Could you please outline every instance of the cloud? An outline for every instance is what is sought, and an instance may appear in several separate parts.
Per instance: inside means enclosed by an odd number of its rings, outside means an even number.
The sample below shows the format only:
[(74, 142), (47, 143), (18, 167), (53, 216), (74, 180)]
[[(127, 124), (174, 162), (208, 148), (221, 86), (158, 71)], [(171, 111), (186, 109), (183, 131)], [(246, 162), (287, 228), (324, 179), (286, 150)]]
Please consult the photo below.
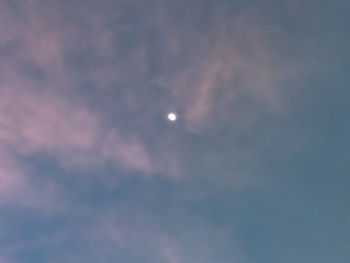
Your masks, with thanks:
[(166, 237), (161, 237), (160, 240), (160, 253), (163, 257), (166, 262), (169, 263), (178, 263), (182, 262), (180, 259), (180, 257), (177, 246), (175, 245), (173, 241)]
[[(258, 118), (260, 112), (282, 107), (283, 93), (300, 73), (299, 61), (288, 62), (290, 58), (283, 52), (288, 38), (284, 35), (283, 30), (262, 22), (253, 14), (245, 12), (232, 18), (218, 7), (208, 13), (205, 26), (200, 26), (194, 16), (180, 5), (156, 1), (150, 4), (151, 12), (146, 12), (141, 4), (119, 2), (96, 6), (92, 3), (83, 3), (72, 6), (53, 1), (48, 2), (37, 0), (23, 4), (15, 1), (12, 5), (2, 1), (0, 11), (0, 56), (4, 62), (0, 67), (0, 146), (22, 172), (20, 158), (41, 155), (49, 156), (65, 169), (85, 169), (98, 168), (111, 164), (114, 169), (121, 169), (146, 175), (157, 174), (177, 176), (187, 168), (182, 166), (182, 151), (187, 150), (177, 142), (186, 137), (185, 132), (201, 132), (207, 126), (232, 117), (238, 130), (244, 130), (242, 123), (250, 123), (250, 119)], [(170, 108), (178, 110), (180, 121), (178, 130), (170, 131), (158, 119)], [(173, 7), (183, 11), (181, 21), (174, 20)], [(191, 3), (191, 9), (199, 14), (208, 12)], [(26, 180), (24, 175), (15, 180)]]
[[(301, 88), (300, 79), (311, 70), (311, 61), (318, 51), (312, 51), (295, 35), (290, 36), (277, 21), (267, 16), (275, 12), (282, 16), (274, 7), (265, 15), (261, 15), (275, 3), (242, 5), (225, 2), (201, 3), (194, 1), (109, 1), (10, 0), (0, 2), (0, 151), (0, 208), (4, 215), (0, 221), (6, 235), (0, 235), (0, 247), (14, 247), (12, 255), (34, 255), (47, 262), (169, 262), (246, 262), (243, 249), (235, 241), (234, 220), (240, 221), (240, 207), (235, 203), (247, 197), (236, 196), (248, 185), (257, 186), (246, 193), (253, 194), (266, 178), (265, 174), (278, 150), (278, 156), (301, 144), (289, 128), (290, 123), (271, 120), (265, 124), (264, 114), (278, 113), (286, 107), (290, 90)], [(177, 111), (179, 119), (170, 126), (165, 115), (171, 110)], [(293, 14), (298, 13), (302, 5), (296, 1), (287, 1)], [(243, 216), (251, 215), (256, 207), (244, 207)], [(260, 164), (267, 159), (267, 168)]]
[[(240, 14), (235, 17), (230, 17), (224, 12), (219, 11), (216, 15), (208, 18), (209, 30), (204, 34), (189, 28), (179, 30), (174, 24), (162, 29), (164, 35), (172, 35), (171, 42), (176, 37), (182, 59), (176, 71), (168, 74), (164, 83), (169, 83), (177, 104), (182, 106), (188, 128), (193, 131), (201, 128), (206, 123), (212, 123), (212, 120), (223, 114), (228, 114), (233, 105), (244, 102), (254, 108), (263, 112), (283, 108), (284, 93), (293, 87), (297, 80), (307, 72), (305, 59), (300, 56), (290, 57), (285, 51), (289, 45), (289, 38), (283, 29), (260, 20), (256, 14), (247, 12)], [(169, 62), (177, 61), (170, 50), (167, 58)], [(249, 117), (248, 108), (239, 110), (241, 115)], [(175, 37), (171, 34), (178, 31), (182, 32)], [(191, 18), (188, 18), (186, 25), (191, 24)]]
[[(202, 132), (208, 126), (216, 124), (229, 125), (235, 124), (237, 133), (245, 131), (244, 125), (252, 123), (262, 112), (283, 108), (283, 93), (290, 88), (305, 68), (300, 66), (299, 58), (292, 59), (287, 55), (288, 37), (280, 28), (260, 19), (255, 12), (244, 10), (233, 17), (222, 9), (221, 5), (212, 9), (189, 2), (190, 10), (179, 4), (154, 0), (149, 6), (151, 11), (146, 11), (146, 7), (135, 2), (126, 3), (122, 1), (97, 5), (93, 3), (63, 4), (58, 1), (44, 1), (36, 0), (23, 3), (15, 0), (12, 5), (5, 1), (0, 4), (0, 56), (3, 62), (0, 66), (0, 145), (3, 151), (24, 175), (20, 158), (43, 155), (53, 158), (62, 168), (88, 170), (106, 166), (146, 175), (157, 174), (177, 176), (188, 169), (183, 161), (187, 156), (181, 151), (188, 151), (178, 142), (187, 138), (186, 132)], [(178, 111), (180, 122), (175, 130), (166, 129), (160, 119), (170, 108)], [(182, 19), (174, 19), (174, 9)], [(25, 180), (26, 176), (18, 176), (18, 181)], [(229, 119), (233, 123), (223, 124)]]
[(81, 161), (85, 166), (90, 161), (98, 163), (111, 159), (119, 163), (124, 167), (141, 171), (149, 172), (151, 168), (146, 151), (137, 139), (125, 138), (121, 137), (115, 128), (111, 131), (105, 131), (102, 123), (96, 115), (83, 106), (73, 105), (58, 94), (36, 90), (29, 92), (30, 86), (25, 91), (20, 84), (19, 88), (12, 85), (11, 89), (4, 89), (0, 90), (1, 96), (0, 117), (1, 115), (1, 141), (2, 147), (20, 154), (24, 155), (44, 153), (54, 156), (64, 164), (79, 164)]
[[(16, 203), (26, 206), (48, 208), (59, 200), (64, 191), (56, 180), (34, 177), (22, 159), (38, 156), (53, 158), (64, 169), (97, 169), (111, 163), (113, 168), (149, 175), (155, 172), (152, 157), (136, 133), (123, 133), (120, 125), (105, 117), (104, 113), (89, 105), (89, 96), (84, 96), (84, 84), (81, 67), (75, 65), (75, 58), (88, 51), (100, 58), (111, 55), (112, 42), (109, 28), (104, 26), (102, 16), (83, 5), (76, 9), (76, 16), (70, 19), (62, 13), (62, 6), (55, 1), (29, 1), (25, 3), (1, 1), (0, 6), (0, 57), (3, 62), (0, 66), (0, 188), (1, 204)], [(105, 77), (96, 80), (102, 87), (104, 81), (111, 82)], [(116, 72), (110, 68), (111, 76)]]
[(26, 180), (21, 169), (16, 166), (9, 157), (8, 158), (4, 152), (0, 152), (0, 204), (5, 203), (13, 197), (23, 191), (24, 185), (26, 184)]
[[(25, 4), (20, 5), (16, 2), (12, 5), (2, 1), (1, 8), (1, 25), (9, 25), (1, 31), (1, 47), (3, 51), (0, 56), (5, 60), (1, 67), (0, 108), (0, 144), (7, 151), (12, 151), (17, 154), (28, 155), (44, 153), (53, 156), (64, 166), (76, 165), (101, 164), (110, 161), (127, 169), (150, 173), (152, 169), (147, 150), (136, 135), (121, 135), (118, 127), (112, 123), (102, 121), (103, 116), (87, 106), (87, 97), (79, 98), (81, 81), (79, 67), (74, 67), (70, 58), (70, 54), (78, 55), (86, 49), (102, 56), (110, 55), (111, 36), (108, 27), (104, 27), (102, 16), (83, 5), (76, 9), (76, 18), (67, 19), (62, 13), (61, 7), (55, 0), (48, 3), (41, 1), (29, 1)], [(86, 28), (79, 22), (79, 18), (88, 23)], [(75, 35), (84, 38), (78, 40)], [(81, 48), (82, 43), (86, 44)]]
[(135, 137), (130, 137), (125, 140), (115, 130), (107, 134), (106, 138), (102, 146), (102, 156), (116, 161), (126, 168), (133, 170), (133, 169), (137, 170), (142, 171), (149, 174), (152, 173), (152, 165), (147, 153), (141, 142)]
[(41, 178), (33, 175), (30, 171), (26, 170), (24, 165), (11, 155), (1, 149), (0, 154), (0, 208), (7, 207), (19, 207), (42, 213), (47, 215), (61, 212), (65, 209), (64, 199), (62, 195), (64, 191), (56, 182), (48, 178)]
[(4, 257), (0, 256), (0, 263), (10, 263), (14, 261), (11, 261), (8, 259)]

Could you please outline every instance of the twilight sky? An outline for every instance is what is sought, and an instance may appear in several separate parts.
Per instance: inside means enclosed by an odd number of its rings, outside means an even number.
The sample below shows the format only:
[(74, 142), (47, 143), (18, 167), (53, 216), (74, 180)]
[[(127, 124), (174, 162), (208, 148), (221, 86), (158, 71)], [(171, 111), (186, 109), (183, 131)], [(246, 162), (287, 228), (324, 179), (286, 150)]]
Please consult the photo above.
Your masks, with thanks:
[[(350, 105), (350, 2), (345, 0), (325, 1), (321, 0), (219, 0), (213, 1), (173, 0), (0, 0), (0, 263), (256, 263), (350, 263), (350, 123), (349, 119)], [(171, 123), (167, 118), (168, 112), (177, 112), (177, 120)]]

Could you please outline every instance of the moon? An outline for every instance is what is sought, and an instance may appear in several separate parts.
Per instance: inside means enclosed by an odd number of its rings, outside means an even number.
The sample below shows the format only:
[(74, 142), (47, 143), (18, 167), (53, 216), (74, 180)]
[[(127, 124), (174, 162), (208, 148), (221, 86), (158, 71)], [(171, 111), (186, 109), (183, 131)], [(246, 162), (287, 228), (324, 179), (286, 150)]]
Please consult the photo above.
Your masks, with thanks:
[(175, 113), (171, 112), (168, 114), (168, 119), (173, 122), (176, 121), (177, 117)]

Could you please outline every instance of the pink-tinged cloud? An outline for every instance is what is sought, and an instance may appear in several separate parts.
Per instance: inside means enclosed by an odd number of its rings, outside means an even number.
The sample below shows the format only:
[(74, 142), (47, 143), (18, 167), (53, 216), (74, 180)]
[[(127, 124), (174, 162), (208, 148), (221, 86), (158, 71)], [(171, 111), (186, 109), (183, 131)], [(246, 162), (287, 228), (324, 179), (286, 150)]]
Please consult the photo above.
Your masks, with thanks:
[[(164, 46), (160, 46), (161, 54), (150, 52), (150, 45), (146, 40), (124, 54), (123, 49), (119, 47), (118, 34), (132, 29), (122, 25), (116, 29), (114, 17), (107, 8), (96, 9), (90, 4), (74, 6), (74, 17), (67, 18), (61, 9), (57, 8), (59, 1), (53, 1), (48, 4), (44, 1), (29, 1), (21, 6), (21, 19), (7, 3), (0, 3), (0, 45), (12, 48), (3, 59), (4, 63), (0, 67), (0, 146), (13, 157), (45, 154), (56, 159), (59, 164), (67, 168), (76, 167), (84, 169), (112, 163), (115, 167), (147, 174), (161, 173), (174, 175), (179, 173), (181, 159), (176, 140), (155, 130), (153, 121), (168, 107), (175, 105), (179, 110), (187, 131), (199, 131), (201, 127), (226, 114), (230, 115), (229, 108), (238, 101), (246, 100), (250, 105), (233, 113), (243, 120), (256, 117), (259, 111), (281, 104), (280, 94), (290, 75), (299, 74), (294, 66), (285, 64), (285, 56), (272, 47), (279, 44), (269, 40), (280, 34), (279, 30), (264, 27), (245, 17), (238, 17), (231, 20), (219, 15), (209, 23), (209, 34), (201, 34), (190, 27), (192, 15), (185, 17), (186, 21), (175, 25), (168, 19), (169, 6), (158, 3), (153, 7), (154, 17), (149, 16), (145, 26), (157, 30)], [(148, 77), (150, 63), (147, 58), (157, 56), (163, 66), (162, 76)], [(150, 89), (154, 83), (160, 83), (166, 96), (154, 98), (155, 91)], [(94, 84), (96, 99), (85, 95), (85, 83)], [(87, 68), (81, 61), (81, 54), (94, 57)], [(87, 103), (93, 100), (98, 102), (103, 110), (93, 108)], [(135, 132), (125, 132), (122, 125), (125, 118), (130, 126), (126, 130)], [(114, 124), (114, 113), (123, 120)], [(80, 67), (75, 65), (75, 57), (79, 57)], [(149, 140), (146, 146), (145, 137)]]
[[(64, 15), (59, 11), (58, 2), (53, 1), (48, 4), (43, 1), (28, 1), (20, 7), (21, 19), (13, 8), (6, 3), (0, 3), (0, 46), (5, 47), (14, 47), (8, 55), (4, 56), (0, 72), (0, 145), (5, 152), (11, 155), (16, 165), (20, 166), (20, 162), (16, 156), (29, 156), (39, 154), (44, 154), (55, 158), (59, 164), (66, 168), (72, 167), (85, 169), (111, 163), (116, 167), (149, 175), (157, 170), (148, 151), (140, 138), (135, 134), (124, 134), (120, 132), (120, 128), (104, 117), (103, 113), (95, 111), (86, 105), (86, 98), (80, 95), (83, 91), (76, 87), (81, 86), (82, 81), (79, 72), (79, 68), (71, 67), (68, 61), (71, 54), (79, 54), (82, 49), (104, 59), (112, 55), (114, 35), (112, 29), (106, 25), (105, 10), (98, 10), (82, 5), (75, 10), (77, 16), (68, 22)], [(94, 81), (97, 87), (103, 87), (115, 83), (124, 72), (120, 72), (124, 67), (115, 63), (107, 64), (93, 70), (86, 77)], [(31, 75), (33, 70), (41, 72), (42, 78), (37, 79)], [(133, 62), (128, 68), (134, 68)], [(83, 24), (76, 23), (80, 19)], [(136, 60), (140, 59), (138, 54)]]
[(15, 262), (5, 257), (1, 256), (0, 257), (0, 263), (13, 263)]
[(112, 128), (102, 122), (98, 115), (94, 114), (83, 105), (73, 104), (65, 97), (52, 91), (40, 91), (29, 86), (27, 90), (12, 86), (12, 89), (0, 88), (0, 205), (12, 203), (24, 207), (40, 208), (43, 212), (50, 213), (60, 211), (67, 205), (64, 199), (65, 191), (52, 176), (33, 177), (32, 172), (22, 163), (21, 158), (39, 155), (44, 155), (55, 159), (59, 165), (66, 169), (80, 169), (84, 171), (103, 167), (107, 163), (119, 169), (130, 171), (135, 171), (148, 176), (152, 174), (154, 170), (150, 156), (140, 140), (135, 136), (120, 135), (116, 127)]
[(48, 154), (53, 156), (66, 165), (82, 164), (87, 165), (90, 161), (98, 164), (107, 161), (112, 161), (125, 168), (149, 173), (151, 170), (151, 164), (146, 151), (141, 142), (134, 137), (120, 136), (116, 128), (106, 132), (103, 125), (98, 116), (90, 111), (85, 107), (80, 105), (72, 105), (63, 97), (58, 94), (37, 90), (30, 92), (20, 88), (13, 87), (13, 89), (4, 89), (0, 90), (0, 114), (1, 120), (0, 128), (1, 132), (0, 142), (3, 148), (16, 153), (26, 155), (42, 153)]
[(27, 182), (22, 170), (18, 167), (14, 163), (9, 156), (7, 156), (5, 152), (0, 152), (0, 205), (9, 201), (14, 197), (18, 197), (24, 189)]
[(9, 155), (5, 152), (2, 144), (0, 144), (1, 148), (0, 155), (0, 207), (4, 205), (13, 205), (23, 207), (38, 209), (43, 212), (48, 213), (62, 211), (63, 207), (62, 201), (58, 195), (59, 191), (56, 184), (54, 182), (47, 180), (39, 180), (36, 178), (31, 178), (21, 163), (17, 161), (14, 157)]
[(160, 250), (159, 252), (165, 261), (165, 262), (170, 263), (179, 263), (181, 262), (180, 258), (180, 254), (177, 247), (174, 243), (169, 237), (164, 237), (164, 236), (159, 239), (160, 240), (159, 249)]
[(70, 106), (64, 99), (44, 91), (35, 90), (30, 91), (30, 87), (27, 87), (28, 91), (19, 87), (13, 87), (10, 89), (5, 89), (1, 90), (1, 117), (4, 123), (2, 126), (2, 139), (22, 153), (29, 153), (43, 151), (71, 152), (75, 149), (84, 151), (90, 149), (96, 139), (97, 131), (97, 124), (95, 118), (91, 115), (83, 108)]
[(131, 137), (124, 139), (119, 135), (118, 131), (114, 130), (107, 134), (102, 146), (102, 154), (105, 158), (118, 162), (123, 166), (128, 169), (134, 169), (145, 172), (147, 174), (151, 174), (153, 169), (151, 162), (145, 149), (140, 141), (135, 137)]
[[(199, 33), (186, 25), (191, 23), (192, 14), (185, 16), (184, 26), (181, 22), (175, 25), (169, 22), (163, 13), (159, 27), (169, 48), (164, 64), (174, 69), (164, 77), (163, 86), (169, 86), (176, 102), (183, 110), (187, 128), (191, 131), (199, 130), (216, 119), (228, 114), (230, 120), (236, 113), (229, 113), (231, 108), (245, 101), (245, 105), (252, 104), (248, 107), (239, 109), (241, 117), (249, 119), (253, 111), (271, 111), (280, 110), (284, 103), (284, 94), (290, 90), (305, 73), (310, 71), (306, 58), (297, 56), (291, 57), (285, 51), (289, 45), (287, 36), (282, 29), (271, 25), (265, 24), (256, 16), (254, 10), (232, 17), (221, 10), (212, 17), (208, 18), (208, 30), (206, 34)], [(179, 55), (183, 59), (178, 62)], [(175, 53), (173, 46), (177, 47)], [(177, 62), (179, 66), (174, 66)], [(251, 112), (246, 108), (251, 108)]]

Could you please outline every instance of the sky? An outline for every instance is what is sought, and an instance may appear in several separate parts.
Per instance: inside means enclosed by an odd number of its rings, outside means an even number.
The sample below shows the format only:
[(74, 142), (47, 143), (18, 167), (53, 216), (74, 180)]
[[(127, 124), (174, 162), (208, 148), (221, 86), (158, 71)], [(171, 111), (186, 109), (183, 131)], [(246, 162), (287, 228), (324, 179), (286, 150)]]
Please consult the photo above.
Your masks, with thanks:
[[(209, 263), (350, 263), (350, 148), (350, 87), (350, 30), (350, 3), (345, 0), (325, 1), (321, 0), (218, 0), (214, 1), (176, 0), (83, 0), (0, 0), (0, 263), (190, 263), (194, 262)], [(177, 113), (177, 121), (169, 121), (166, 116), (171, 112)]]

